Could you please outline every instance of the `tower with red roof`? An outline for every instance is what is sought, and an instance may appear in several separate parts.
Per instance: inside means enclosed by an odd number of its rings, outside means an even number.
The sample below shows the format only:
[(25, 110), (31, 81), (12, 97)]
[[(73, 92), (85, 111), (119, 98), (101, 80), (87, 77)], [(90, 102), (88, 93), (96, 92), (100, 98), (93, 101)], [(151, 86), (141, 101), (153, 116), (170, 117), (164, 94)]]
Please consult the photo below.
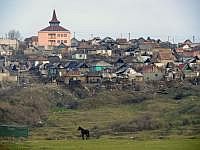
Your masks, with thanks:
[(67, 45), (65, 46), (69, 46), (70, 44), (71, 35), (70, 31), (65, 28), (61, 26), (60, 27), (60, 22), (57, 18), (55, 10), (53, 12), (52, 18), (49, 22), (49, 26), (43, 29), (38, 32), (38, 44), (39, 46), (43, 46), (47, 49), (50, 49), (61, 44), (61, 43)]

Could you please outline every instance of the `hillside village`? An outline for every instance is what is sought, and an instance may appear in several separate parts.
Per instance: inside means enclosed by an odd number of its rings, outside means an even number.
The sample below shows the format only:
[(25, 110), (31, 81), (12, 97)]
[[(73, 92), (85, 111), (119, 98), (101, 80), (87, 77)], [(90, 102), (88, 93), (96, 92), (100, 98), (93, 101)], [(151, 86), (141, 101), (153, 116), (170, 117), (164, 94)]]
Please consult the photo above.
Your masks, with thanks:
[(25, 40), (25, 49), (13, 48), (11, 45), (1, 44), (1, 50), (0, 64), (1, 70), (0, 77), (0, 81), (13, 81), (19, 84), (30, 84), (29, 77), (37, 78), (44, 83), (50, 83), (55, 82), (59, 84), (73, 85), (86, 84), (94, 84), (111, 83), (108, 85), (121, 84), (130, 84), (141, 83), (151, 81), (174, 81), (192, 80), (192, 83), (197, 85), (199, 84), (200, 60), (200, 43), (193, 43), (189, 40), (186, 41), (177, 45), (169, 42), (163, 42), (159, 40), (141, 38), (128, 40), (126, 39), (114, 39), (107, 37), (102, 39), (96, 38), (86, 41), (85, 40), (79, 41), (73, 37), (71, 40), (71, 46), (67, 46), (63, 43), (52, 48), (52, 50), (44, 49), (37, 47), (37, 40), (35, 42), (33, 37)]
[[(200, 136), (200, 103), (199, 99), (200, 95), (200, 41), (196, 41), (195, 37), (176, 43), (169, 40), (165, 41), (148, 37), (132, 38), (130, 32), (128, 38), (122, 36), (119, 38), (91, 36), (91, 38), (79, 40), (74, 32), (73, 38), (71, 31), (60, 25), (60, 22), (54, 9), (53, 14), (48, 26), (38, 30), (37, 36), (26, 37), (24, 40), (20, 40), (15, 37), (14, 32), (4, 38), (0, 38), (0, 139), (7, 139), (7, 137), (25, 137), (30, 141), (39, 140), (49, 141), (52, 140), (71, 140), (82, 139), (76, 127), (83, 127), (90, 131), (90, 139), (126, 139), (130, 140), (165, 139), (194, 139), (199, 140)], [(25, 136), (22, 135), (21, 129), (26, 130)]]
[[(189, 81), (193, 84), (196, 85), (200, 84), (199, 76), (200, 68), (200, 43), (191, 42), (189, 39), (181, 43), (173, 44), (168, 41), (162, 41), (159, 39), (144, 38), (134, 39), (121, 38), (115, 39), (108, 37), (103, 38), (95, 37), (89, 40), (82, 40), (80, 41), (74, 37), (69, 39), (71, 35), (70, 31), (60, 26), (54, 9), (52, 20), (48, 22), (51, 25), (43, 29), (38, 32), (38, 36), (33, 36), (22, 41), (7, 39), (0, 39), (0, 64), (1, 70), (0, 75), (1, 87), (4, 81), (8, 81), (15, 82), (19, 85), (27, 85), (34, 82), (39, 81), (46, 84), (49, 83), (55, 83), (73, 86), (92, 85), (109, 88), (119, 88), (123, 85), (132, 85), (133, 89), (136, 89), (137, 85), (142, 85), (145, 83), (153, 81), (159, 82), (180, 81)], [(33, 81), (30, 79), (38, 79)]]

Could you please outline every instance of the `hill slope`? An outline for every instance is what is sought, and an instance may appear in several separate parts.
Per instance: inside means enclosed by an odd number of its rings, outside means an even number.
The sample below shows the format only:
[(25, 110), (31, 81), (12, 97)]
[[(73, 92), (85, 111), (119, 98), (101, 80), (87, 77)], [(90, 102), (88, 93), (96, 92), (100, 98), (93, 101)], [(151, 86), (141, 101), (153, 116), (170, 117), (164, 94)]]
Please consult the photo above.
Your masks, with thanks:
[[(77, 130), (77, 126), (82, 126), (90, 129), (92, 138), (132, 138), (136, 139), (157, 138), (185, 137), (190, 138), (198, 138), (200, 135), (200, 91), (199, 87), (189, 87), (169, 88), (163, 92), (163, 91), (146, 92), (126, 91), (112, 90), (114, 91), (101, 90), (92, 96), (88, 96), (87, 92), (81, 93), (84, 92), (80, 89), (69, 90), (63, 87), (59, 87), (50, 85), (35, 85), (31, 87), (16, 89), (8, 89), (10, 90), (0, 92), (0, 122), (8, 124), (26, 124), (32, 126), (30, 134), (31, 138), (36, 139), (74, 139), (79, 138), (79, 134)], [(42, 127), (37, 127), (39, 121), (43, 122)], [(81, 94), (85, 94), (85, 96), (80, 96)]]

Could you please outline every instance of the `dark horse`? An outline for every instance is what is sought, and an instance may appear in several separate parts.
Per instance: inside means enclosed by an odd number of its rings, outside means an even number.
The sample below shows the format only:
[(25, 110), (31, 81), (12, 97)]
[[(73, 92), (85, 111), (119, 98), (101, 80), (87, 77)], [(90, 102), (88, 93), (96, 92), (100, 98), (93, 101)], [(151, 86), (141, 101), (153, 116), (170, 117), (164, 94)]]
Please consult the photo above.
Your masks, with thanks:
[(79, 130), (81, 131), (81, 135), (83, 140), (86, 139), (87, 140), (88, 139), (90, 135), (89, 134), (89, 130), (83, 128), (79, 126), (78, 129)]

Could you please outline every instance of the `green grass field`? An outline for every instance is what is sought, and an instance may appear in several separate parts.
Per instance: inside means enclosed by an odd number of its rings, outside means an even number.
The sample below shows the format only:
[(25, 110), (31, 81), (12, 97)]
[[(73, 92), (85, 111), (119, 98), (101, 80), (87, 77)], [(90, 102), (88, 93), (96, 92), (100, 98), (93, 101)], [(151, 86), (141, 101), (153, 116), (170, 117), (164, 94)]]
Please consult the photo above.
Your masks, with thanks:
[[(22, 95), (15, 91), (13, 95), (3, 93), (0, 102), (0, 107), (5, 114), (2, 113), (2, 122), (12, 123), (14, 121), (21, 124), (30, 124), (29, 138), (24, 141), (17, 140), (11, 141), (0, 141), (0, 150), (19, 149), (31, 149), (35, 150), (44, 149), (91, 150), (113, 150), (123, 149), (130, 150), (199, 150), (200, 144), (200, 100), (199, 89), (197, 87), (188, 94), (177, 101), (174, 97), (177, 93), (172, 91), (167, 94), (156, 94), (140, 93), (129, 91), (101, 91), (94, 96), (81, 99), (75, 97), (68, 91), (64, 89), (44, 87), (43, 91), (40, 88), (36, 87), (32, 89), (22, 89)], [(90, 130), (91, 136), (89, 141), (81, 141), (80, 134), (77, 130), (79, 125)], [(65, 107), (57, 107), (57, 103), (69, 104), (73, 102), (78, 102), (78, 107), (73, 109), (68, 109)], [(30, 126), (36, 122), (40, 117), (44, 123), (42, 127)], [(190, 90), (185, 89), (184, 93)], [(32, 98), (29, 97), (32, 93)]]
[[(100, 107), (86, 110), (78, 109), (79, 110), (59, 109), (55, 109), (50, 112), (44, 126), (39, 128), (34, 128), (30, 130), (30, 138), (35, 139), (39, 139), (43, 140), (46, 139), (50, 140), (61, 139), (80, 139), (78, 130), (77, 132), (78, 125), (90, 129), (92, 138), (117, 138), (126, 139), (132, 137), (139, 140), (144, 139), (160, 139), (162, 138), (167, 139), (179, 137), (184, 138), (199, 138), (200, 133), (199, 129), (199, 116), (197, 112), (199, 107), (199, 102), (198, 97), (188, 97), (188, 98), (178, 103), (176, 101), (163, 99), (149, 100), (138, 104), (105, 106)], [(130, 130), (133, 128), (137, 128), (137, 126), (140, 126), (145, 129), (134, 131)], [(136, 126), (132, 123), (134, 120), (138, 125)], [(170, 126), (167, 124), (169, 123), (173, 124)]]
[(0, 149), (3, 150), (9, 149), (12, 150), (62, 150), (66, 149), (67, 150), (199, 150), (200, 146), (200, 140), (195, 139), (191, 140), (187, 139), (187, 140), (182, 139), (170, 140), (152, 140), (144, 141), (124, 140), (110, 140), (101, 139), (97, 140), (89, 140), (85, 141), (79, 140), (42, 140), (36, 141), (38, 140), (21, 142), (11, 143), (4, 143), (4, 145), (0, 145)]

